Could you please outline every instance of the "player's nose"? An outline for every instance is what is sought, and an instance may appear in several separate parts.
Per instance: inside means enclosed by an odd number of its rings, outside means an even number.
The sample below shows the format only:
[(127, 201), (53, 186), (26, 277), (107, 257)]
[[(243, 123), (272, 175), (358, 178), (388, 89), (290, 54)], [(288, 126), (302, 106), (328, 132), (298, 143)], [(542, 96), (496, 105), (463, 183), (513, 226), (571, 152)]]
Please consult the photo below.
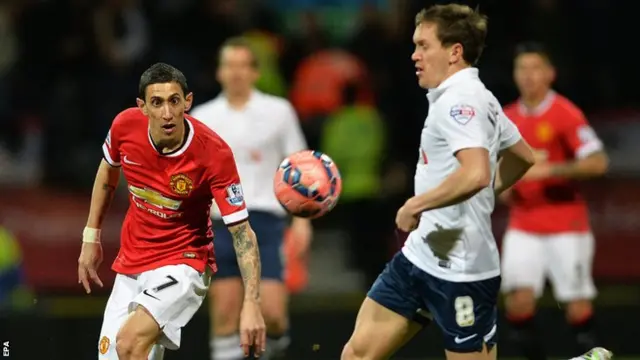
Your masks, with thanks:
[(167, 120), (171, 120), (173, 117), (173, 115), (169, 106), (163, 106), (162, 108), (162, 112), (161, 114), (163, 119), (169, 121)]

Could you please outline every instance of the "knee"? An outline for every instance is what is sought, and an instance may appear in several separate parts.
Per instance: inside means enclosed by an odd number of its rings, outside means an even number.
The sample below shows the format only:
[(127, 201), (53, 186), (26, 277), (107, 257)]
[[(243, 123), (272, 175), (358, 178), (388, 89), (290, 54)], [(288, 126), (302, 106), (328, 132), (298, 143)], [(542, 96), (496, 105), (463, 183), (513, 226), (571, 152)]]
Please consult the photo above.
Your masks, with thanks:
[(134, 331), (124, 328), (116, 335), (116, 352), (120, 360), (124, 360), (146, 356), (147, 353), (150, 347), (148, 341)]
[(593, 313), (593, 307), (591, 301), (587, 300), (576, 300), (568, 303), (566, 310), (566, 318), (569, 323), (580, 323), (592, 317)]
[(241, 279), (222, 279), (213, 282), (210, 288), (210, 297), (209, 301), (211, 318), (211, 331), (214, 336), (227, 336), (237, 333), (239, 325), (241, 307), (243, 302), (242, 297), (243, 291)]
[[(234, 334), (238, 331), (241, 309), (239, 304), (224, 298), (218, 298), (213, 303), (211, 308), (212, 320), (211, 318), (212, 330), (211, 328), (213, 334), (219, 336), (225, 336)], [(237, 300), (241, 304), (243, 300)]]
[(519, 289), (511, 292), (507, 295), (505, 303), (508, 314), (512, 316), (527, 316), (532, 315), (535, 311), (536, 303), (535, 294), (533, 289)]
[(275, 334), (284, 334), (288, 329), (288, 317), (286, 311), (283, 309), (263, 308), (263, 315), (268, 335)]
[(234, 306), (226, 306), (222, 305), (217, 307), (213, 315), (212, 328), (214, 334), (220, 336), (224, 336), (233, 334), (238, 331), (240, 314), (239, 313), (240, 311)]
[(365, 348), (350, 340), (344, 347), (341, 356), (341, 360), (370, 360), (372, 357), (368, 357), (365, 351)]

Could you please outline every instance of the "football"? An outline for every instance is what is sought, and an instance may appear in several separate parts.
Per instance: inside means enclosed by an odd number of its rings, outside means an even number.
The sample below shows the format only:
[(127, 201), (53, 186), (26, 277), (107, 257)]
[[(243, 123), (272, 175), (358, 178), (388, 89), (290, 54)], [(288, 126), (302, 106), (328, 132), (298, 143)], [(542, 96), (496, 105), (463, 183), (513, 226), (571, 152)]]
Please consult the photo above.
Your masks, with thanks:
[(320, 217), (328, 212), (336, 205), (341, 191), (342, 183), (338, 168), (330, 157), (320, 151), (303, 150), (289, 156), (279, 165), (274, 178), (274, 190), (279, 203), (292, 215), (311, 219)]

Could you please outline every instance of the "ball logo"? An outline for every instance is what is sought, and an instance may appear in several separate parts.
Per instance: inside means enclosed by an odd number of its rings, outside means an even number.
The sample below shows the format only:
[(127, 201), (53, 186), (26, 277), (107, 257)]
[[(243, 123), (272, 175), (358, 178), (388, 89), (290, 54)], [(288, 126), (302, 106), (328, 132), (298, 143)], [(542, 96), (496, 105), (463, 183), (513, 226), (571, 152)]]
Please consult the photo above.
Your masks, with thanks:
[(242, 205), (244, 201), (242, 187), (240, 184), (233, 184), (228, 186), (227, 186), (226, 190), (227, 194), (227, 198), (226, 199), (229, 204), (235, 206), (240, 206)]
[(108, 337), (104, 336), (100, 339), (99, 346), (99, 350), (100, 354), (104, 355), (108, 352), (110, 344), (110, 341)]
[(189, 195), (193, 188), (193, 183), (190, 178), (183, 174), (178, 174), (172, 176), (170, 180), (170, 189), (176, 194), (184, 196)]

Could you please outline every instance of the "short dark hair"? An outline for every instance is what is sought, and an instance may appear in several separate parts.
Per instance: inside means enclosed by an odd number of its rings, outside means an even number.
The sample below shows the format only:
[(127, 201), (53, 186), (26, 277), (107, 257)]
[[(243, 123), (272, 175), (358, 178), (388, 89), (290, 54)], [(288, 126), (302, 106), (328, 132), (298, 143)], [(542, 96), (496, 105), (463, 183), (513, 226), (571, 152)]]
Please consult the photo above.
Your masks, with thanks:
[(238, 36), (239, 37), (232, 37), (225, 40), (219, 49), (218, 56), (218, 65), (220, 65), (222, 59), (222, 55), (223, 51), (227, 48), (242, 48), (248, 50), (250, 53), (252, 58), (251, 62), (251, 66), (258, 70), (259, 66), (259, 62), (258, 57), (253, 45), (247, 38)]
[(478, 61), (484, 49), (488, 22), (487, 17), (466, 5), (454, 4), (449, 4), (445, 5), (435, 5), (424, 9), (417, 14), (415, 20), (416, 27), (422, 23), (433, 23), (437, 25), (437, 37), (443, 46), (450, 46), (460, 42), (464, 50), (463, 53), (463, 59), (470, 65), (475, 65)]
[(551, 57), (550, 53), (547, 48), (543, 43), (531, 41), (522, 42), (517, 45), (515, 49), (514, 58), (516, 58), (521, 55), (528, 54), (534, 54), (538, 55), (548, 62), (549, 64), (553, 65), (552, 57)]
[(187, 81), (185, 75), (178, 69), (166, 63), (156, 63), (143, 72), (140, 78), (139, 85), (139, 93), (138, 95), (140, 99), (146, 99), (146, 90), (148, 86), (153, 84), (168, 83), (174, 82), (179, 84), (183, 92), (183, 95), (187, 95), (189, 92)]

